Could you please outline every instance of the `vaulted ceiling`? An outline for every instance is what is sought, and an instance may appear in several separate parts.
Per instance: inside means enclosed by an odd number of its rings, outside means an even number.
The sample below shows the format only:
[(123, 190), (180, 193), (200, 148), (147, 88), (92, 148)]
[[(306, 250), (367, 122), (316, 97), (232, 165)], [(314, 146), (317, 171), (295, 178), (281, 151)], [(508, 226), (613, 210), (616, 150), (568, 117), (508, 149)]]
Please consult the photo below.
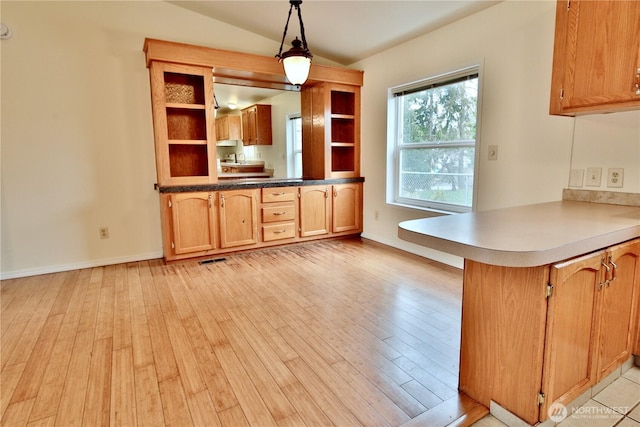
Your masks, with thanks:
[[(500, 2), (491, 0), (415, 0), (411, 1), (395, 0), (378, 1), (358, 0), (347, 1), (317, 0), (305, 0), (301, 6), (306, 37), (312, 53), (343, 65), (348, 65), (486, 8)], [(263, 36), (280, 43), (289, 9), (288, 0), (240, 1), (187, 1), (175, 0), (171, 3)], [(285, 43), (285, 51), (289, 48), (291, 40), (300, 33), (297, 17), (292, 15)]]

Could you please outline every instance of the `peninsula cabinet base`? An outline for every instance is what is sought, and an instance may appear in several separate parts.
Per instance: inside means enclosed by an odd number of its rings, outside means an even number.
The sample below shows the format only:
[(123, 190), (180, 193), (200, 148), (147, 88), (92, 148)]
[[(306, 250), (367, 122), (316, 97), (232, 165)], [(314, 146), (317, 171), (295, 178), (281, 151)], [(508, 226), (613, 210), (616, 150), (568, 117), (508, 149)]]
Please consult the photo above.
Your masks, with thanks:
[(535, 425), (548, 419), (551, 406), (555, 403), (567, 406), (613, 375), (620, 375), (624, 366), (631, 367), (632, 353), (636, 350), (640, 313), (640, 238), (555, 264), (534, 267), (505, 267), (465, 260), (463, 283), (461, 347), (459, 389), (484, 406), (498, 405), (524, 422)]

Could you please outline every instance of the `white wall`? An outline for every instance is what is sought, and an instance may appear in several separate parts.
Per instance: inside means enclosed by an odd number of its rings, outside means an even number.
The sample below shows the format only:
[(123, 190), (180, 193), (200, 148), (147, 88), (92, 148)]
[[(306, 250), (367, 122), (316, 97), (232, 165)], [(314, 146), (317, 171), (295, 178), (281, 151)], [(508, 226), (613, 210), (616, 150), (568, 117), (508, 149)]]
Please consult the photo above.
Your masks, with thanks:
[[(617, 191), (631, 193), (640, 193), (640, 111), (631, 111), (611, 114), (601, 114), (576, 117), (571, 169), (583, 170), (583, 187), (568, 187), (575, 189), (602, 191)], [(607, 173), (609, 168), (624, 168), (623, 188), (609, 187), (607, 183)], [(601, 182), (599, 187), (587, 186), (586, 181), (586, 169), (593, 167), (601, 169)]]
[[(272, 56), (278, 49), (279, 43), (202, 16), (163, 1), (45, 2), (4, 1), (0, 3), (2, 20), (13, 32), (12, 39), (0, 41), (1, 69), (1, 254), (0, 275), (5, 278), (162, 256), (158, 195), (153, 186), (156, 182), (148, 73), (142, 50), (145, 37), (162, 39)], [(109, 226), (109, 240), (99, 240), (98, 227)], [(313, 58), (319, 63), (328, 63), (321, 58)]]
[[(153, 187), (155, 177), (148, 72), (144, 64), (143, 39), (149, 37), (266, 55), (275, 53), (280, 44), (161, 1), (36, 2), (0, 1), (1, 20), (12, 28), (13, 38), (0, 41), (1, 96), (0, 275), (4, 278), (162, 256), (158, 196)], [(399, 221), (428, 216), (427, 212), (390, 206), (385, 203), (386, 94), (389, 87), (483, 61), (484, 76), (478, 206), (481, 210), (561, 199), (561, 189), (567, 186), (573, 145), (574, 166), (625, 167), (625, 183), (637, 180), (639, 167), (638, 112), (577, 118), (552, 117), (547, 114), (551, 69), (555, 1), (507, 1), (461, 21), (352, 65), (366, 71), (362, 97), (362, 174), (365, 178), (365, 237), (459, 266), (459, 259), (401, 241), (396, 236)], [(604, 136), (615, 135), (617, 157), (602, 160), (602, 153), (611, 154), (603, 145)], [(486, 160), (487, 144), (499, 144), (499, 160), (492, 163)], [(100, 241), (97, 230), (108, 225), (111, 237)], [(628, 185), (629, 191), (639, 192), (639, 186)], [(318, 56), (313, 62), (329, 63)]]
[[(481, 119), (477, 209), (484, 210), (551, 201), (561, 200), (563, 188), (567, 187), (571, 160), (574, 124), (577, 119), (575, 142), (579, 152), (586, 151), (589, 165), (597, 155), (592, 146), (602, 146), (603, 138), (594, 135), (609, 134), (613, 128), (622, 142), (609, 147), (619, 150), (617, 159), (627, 159), (625, 173), (632, 180), (638, 175), (638, 138), (637, 113), (622, 113), (594, 118), (582, 117), (578, 119), (550, 116), (548, 112), (556, 1), (506, 1), (467, 18), (352, 65), (366, 71), (362, 96), (362, 172), (365, 177), (365, 236), (375, 240), (457, 266), (462, 266), (461, 259), (405, 242), (397, 238), (397, 226), (400, 221), (431, 216), (429, 212), (387, 205), (385, 199), (386, 104), (388, 88), (479, 63), (483, 64), (483, 92)], [(487, 161), (487, 145), (499, 145), (498, 161)], [(603, 160), (592, 164), (618, 164), (618, 161)], [(579, 135), (578, 129), (589, 127)], [(379, 219), (374, 219), (377, 210)]]

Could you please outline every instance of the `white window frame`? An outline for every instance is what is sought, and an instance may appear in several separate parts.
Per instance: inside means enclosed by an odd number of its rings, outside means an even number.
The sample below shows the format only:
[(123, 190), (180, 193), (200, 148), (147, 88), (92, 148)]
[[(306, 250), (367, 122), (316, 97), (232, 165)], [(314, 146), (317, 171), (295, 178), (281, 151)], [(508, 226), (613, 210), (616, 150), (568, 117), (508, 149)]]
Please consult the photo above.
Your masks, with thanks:
[[(388, 204), (424, 210), (448, 213), (455, 213), (475, 211), (477, 202), (478, 180), (478, 169), (480, 149), (482, 90), (483, 85), (482, 64), (480, 63), (468, 67), (412, 82), (395, 86), (388, 89), (387, 116), (387, 183), (386, 200)], [(399, 196), (400, 190), (400, 166), (399, 123), (401, 114), (396, 107), (396, 94), (421, 88), (427, 88), (431, 85), (435, 85), (473, 74), (478, 74), (478, 90), (476, 120), (476, 137), (474, 143), (475, 148), (472, 199), (471, 207), (454, 204), (403, 198)], [(446, 147), (452, 147), (468, 146), (470, 141), (457, 141), (446, 145)], [(413, 143), (409, 148), (423, 148), (427, 145)]]
[(300, 178), (302, 175), (302, 161), (300, 161), (300, 176), (296, 176), (296, 156), (298, 153), (302, 156), (302, 147), (300, 150), (296, 150), (295, 143), (295, 131), (294, 120), (299, 119), (301, 120), (301, 113), (287, 114), (286, 121), (287, 159), (287, 176), (290, 178)]

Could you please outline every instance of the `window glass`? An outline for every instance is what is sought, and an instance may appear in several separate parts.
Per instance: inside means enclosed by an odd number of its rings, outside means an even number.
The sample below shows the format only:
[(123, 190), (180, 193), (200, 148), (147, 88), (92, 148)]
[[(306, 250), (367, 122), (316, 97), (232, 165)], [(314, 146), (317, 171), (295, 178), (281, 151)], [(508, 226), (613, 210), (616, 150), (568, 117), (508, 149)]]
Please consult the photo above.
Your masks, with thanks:
[(288, 155), (288, 177), (293, 178), (298, 178), (302, 177), (302, 120), (299, 114), (288, 117), (287, 131), (288, 149), (287, 147)]
[(390, 173), (394, 188), (393, 203), (458, 212), (469, 211), (473, 209), (478, 118), (479, 88), (478, 67), (390, 89), (391, 98), (389, 116), (393, 122), (390, 127), (393, 131), (388, 143), (393, 147), (393, 169)]

